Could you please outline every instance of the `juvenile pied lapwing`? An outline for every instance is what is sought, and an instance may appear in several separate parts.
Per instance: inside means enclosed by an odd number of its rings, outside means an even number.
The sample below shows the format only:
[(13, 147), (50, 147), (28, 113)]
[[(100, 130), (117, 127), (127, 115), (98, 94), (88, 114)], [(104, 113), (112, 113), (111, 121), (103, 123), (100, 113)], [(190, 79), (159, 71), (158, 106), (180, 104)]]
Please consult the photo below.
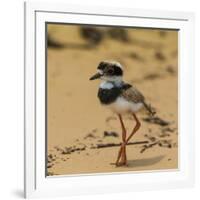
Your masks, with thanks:
[[(97, 73), (90, 78), (90, 80), (98, 79), (102, 79), (98, 92), (98, 97), (102, 105), (104, 105), (108, 107), (118, 115), (122, 130), (122, 143), (118, 155), (116, 162), (116, 166), (127, 165), (126, 147), (132, 136), (137, 132), (141, 125), (135, 113), (142, 109), (144, 107), (151, 115), (155, 114), (150, 105), (147, 104), (143, 95), (133, 86), (129, 84), (124, 82), (122, 78), (123, 76), (123, 69), (121, 64), (117, 62), (111, 61), (104, 61), (100, 62), (97, 68)], [(129, 136), (127, 136), (126, 130), (122, 119), (122, 115), (126, 113), (131, 114), (136, 122), (136, 124), (133, 130)]]

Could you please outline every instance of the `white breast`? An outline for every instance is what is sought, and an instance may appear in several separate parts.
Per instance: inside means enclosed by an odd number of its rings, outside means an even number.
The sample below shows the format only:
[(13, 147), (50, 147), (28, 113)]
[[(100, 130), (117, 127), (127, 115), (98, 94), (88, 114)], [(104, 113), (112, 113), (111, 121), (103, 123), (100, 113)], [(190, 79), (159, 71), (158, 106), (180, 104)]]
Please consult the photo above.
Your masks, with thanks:
[(124, 98), (122, 97), (118, 97), (115, 102), (109, 105), (108, 105), (111, 109), (113, 111), (117, 113), (122, 114), (130, 112), (134, 112), (134, 113), (140, 110), (143, 106), (143, 104), (141, 103), (136, 103), (128, 101)]

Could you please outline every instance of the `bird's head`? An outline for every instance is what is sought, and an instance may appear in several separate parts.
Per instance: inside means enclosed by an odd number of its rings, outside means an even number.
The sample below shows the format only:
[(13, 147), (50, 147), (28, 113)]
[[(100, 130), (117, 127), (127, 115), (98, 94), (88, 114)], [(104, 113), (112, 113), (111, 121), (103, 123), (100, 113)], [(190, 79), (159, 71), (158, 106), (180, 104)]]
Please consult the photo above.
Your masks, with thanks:
[(101, 62), (100, 62), (97, 68), (97, 73), (93, 75), (90, 79), (90, 80), (101, 79), (106, 81), (110, 81), (114, 82), (121, 81), (122, 79), (123, 73), (123, 69), (120, 63), (112, 61), (103, 61)]

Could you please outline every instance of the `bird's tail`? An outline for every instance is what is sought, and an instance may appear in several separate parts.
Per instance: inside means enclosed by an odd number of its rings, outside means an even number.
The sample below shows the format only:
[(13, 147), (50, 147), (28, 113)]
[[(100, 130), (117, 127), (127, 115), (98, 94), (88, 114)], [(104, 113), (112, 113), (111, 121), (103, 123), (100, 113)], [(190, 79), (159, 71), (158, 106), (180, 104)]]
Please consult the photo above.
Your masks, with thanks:
[(154, 116), (156, 113), (155, 109), (152, 108), (150, 104), (148, 104), (145, 102), (143, 102), (143, 104), (144, 106), (151, 116)]

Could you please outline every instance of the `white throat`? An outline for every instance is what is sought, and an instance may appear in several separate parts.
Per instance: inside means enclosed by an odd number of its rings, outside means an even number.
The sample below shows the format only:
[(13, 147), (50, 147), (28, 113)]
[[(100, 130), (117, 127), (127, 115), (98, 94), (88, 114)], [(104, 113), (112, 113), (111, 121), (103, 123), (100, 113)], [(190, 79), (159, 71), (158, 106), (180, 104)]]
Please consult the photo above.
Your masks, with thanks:
[(102, 81), (100, 85), (100, 88), (105, 89), (110, 89), (117, 86), (118, 87), (120, 87), (121, 86), (123, 82), (122, 80), (122, 76), (118, 76), (108, 77), (104, 76), (100, 79), (102, 79)]
[(102, 76), (101, 79), (105, 81), (112, 82), (115, 84), (118, 84), (122, 82), (122, 76)]

